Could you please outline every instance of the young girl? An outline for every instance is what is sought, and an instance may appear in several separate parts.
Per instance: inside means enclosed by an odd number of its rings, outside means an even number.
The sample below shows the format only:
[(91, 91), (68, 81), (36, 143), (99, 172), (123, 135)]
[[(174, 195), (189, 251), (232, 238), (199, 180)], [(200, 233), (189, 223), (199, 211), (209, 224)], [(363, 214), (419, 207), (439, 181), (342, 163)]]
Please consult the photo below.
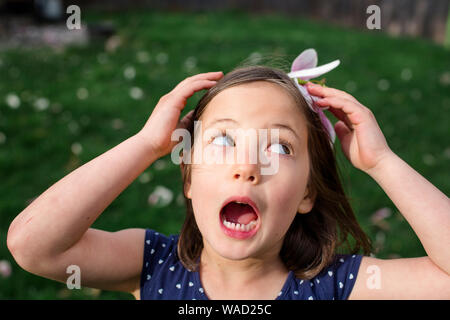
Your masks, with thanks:
[[(379, 183), (415, 231), (427, 253), (425, 257), (386, 260), (370, 257), (370, 242), (358, 224), (339, 180), (330, 135), (318, 113), (309, 108), (304, 95), (286, 73), (275, 68), (257, 66), (238, 68), (224, 76), (221, 72), (202, 73), (185, 79), (159, 101), (145, 125), (138, 133), (69, 174), (48, 189), (19, 214), (10, 226), (7, 239), (8, 247), (19, 265), (29, 272), (65, 283), (67, 266), (80, 266), (82, 286), (130, 292), (138, 299), (444, 299), (450, 298), (450, 203), (448, 198), (390, 150), (372, 112), (344, 91), (307, 83), (308, 94), (321, 98), (315, 102), (317, 107), (329, 107), (329, 111), (339, 119), (334, 128), (345, 155), (355, 167), (365, 172)], [(229, 152), (238, 146), (249, 151), (248, 141), (240, 134), (229, 135), (226, 129), (279, 129), (279, 141), (261, 146), (268, 158), (278, 160), (278, 170), (272, 175), (261, 175), (261, 163), (248, 161), (223, 164), (206, 162), (181, 164), (187, 213), (180, 235), (165, 236), (151, 229), (126, 229), (114, 233), (89, 228), (114, 199), (155, 160), (171, 152), (177, 142), (170, 138), (175, 128), (186, 128), (193, 135), (196, 120), (201, 121), (205, 134), (192, 140), (192, 154), (201, 147), (205, 156), (212, 158)], [(194, 110), (178, 121), (187, 99), (201, 89), (208, 89)]]

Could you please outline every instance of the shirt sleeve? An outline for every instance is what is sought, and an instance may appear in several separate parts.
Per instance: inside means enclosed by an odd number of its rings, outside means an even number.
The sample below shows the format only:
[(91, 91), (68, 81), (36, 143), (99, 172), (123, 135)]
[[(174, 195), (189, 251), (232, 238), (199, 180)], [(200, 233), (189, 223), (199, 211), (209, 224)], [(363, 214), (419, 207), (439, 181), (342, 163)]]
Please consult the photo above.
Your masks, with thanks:
[(320, 284), (319, 294), (321, 299), (332, 300), (344, 300), (348, 299), (356, 281), (356, 280), (363, 255), (351, 255), (337, 254), (330, 265), (326, 268), (316, 277), (315, 284)]
[(172, 254), (177, 242), (176, 235), (167, 236), (156, 231), (151, 229), (146, 229), (144, 251), (144, 257), (143, 266), (141, 274), (141, 289), (144, 282), (152, 280), (152, 277), (156, 276), (158, 266), (162, 265)]

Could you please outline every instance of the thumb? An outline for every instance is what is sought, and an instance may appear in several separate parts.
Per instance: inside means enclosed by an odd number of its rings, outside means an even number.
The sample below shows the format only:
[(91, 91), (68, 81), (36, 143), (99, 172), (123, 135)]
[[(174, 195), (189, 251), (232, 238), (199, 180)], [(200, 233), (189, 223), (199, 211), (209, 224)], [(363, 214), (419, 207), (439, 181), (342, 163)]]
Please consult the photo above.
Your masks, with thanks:
[(334, 125), (335, 131), (340, 141), (343, 142), (343, 141), (348, 134), (352, 132), (342, 120), (340, 120)]
[(339, 138), (342, 150), (347, 158), (350, 160), (349, 156), (349, 152), (351, 139), (351, 134), (352, 132), (342, 120), (340, 120), (334, 126), (336, 134)]
[(189, 112), (180, 120), (178, 125), (177, 128), (187, 129), (191, 124), (193, 120), (193, 118), (194, 110), (192, 110)]

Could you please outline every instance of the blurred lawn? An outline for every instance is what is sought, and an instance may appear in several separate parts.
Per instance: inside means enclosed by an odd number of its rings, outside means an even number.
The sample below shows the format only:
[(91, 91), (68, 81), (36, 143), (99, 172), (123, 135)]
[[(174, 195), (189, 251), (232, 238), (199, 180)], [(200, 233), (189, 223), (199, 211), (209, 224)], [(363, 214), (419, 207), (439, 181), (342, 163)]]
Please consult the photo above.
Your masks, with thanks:
[[(9, 224), (27, 205), (29, 201), (76, 168), (108, 150), (134, 134), (143, 126), (159, 98), (187, 76), (202, 72), (221, 70), (227, 72), (248, 57), (254, 60), (266, 55), (283, 56), (288, 65), (304, 49), (312, 47), (318, 49), (320, 65), (339, 58), (342, 65), (327, 76), (327, 85), (347, 91), (372, 110), (392, 149), (415, 169), (446, 194), (450, 193), (449, 165), (450, 53), (437, 45), (418, 39), (392, 38), (374, 31), (354, 31), (325, 24), (279, 16), (253, 16), (238, 12), (218, 13), (164, 13), (160, 12), (94, 13), (83, 12), (84, 22), (112, 21), (118, 27), (121, 44), (116, 51), (105, 51), (105, 44), (97, 41), (86, 47), (55, 51), (50, 49), (12, 50), (0, 52), (0, 260), (9, 260), (12, 265), (12, 275), (6, 278), (0, 277), (0, 299), (133, 299), (129, 294), (84, 289), (68, 290), (65, 285), (29, 274), (18, 267), (6, 247), (6, 236)], [(184, 204), (179, 201), (181, 194), (180, 170), (167, 156), (150, 167), (115, 200), (95, 223), (94, 227), (111, 231), (132, 227), (153, 228), (165, 234), (178, 233), (184, 216)], [(338, 155), (346, 188), (359, 221), (374, 242), (378, 257), (385, 258), (421, 256), (426, 254), (415, 234), (380, 187), (370, 177), (354, 168), (344, 157), (337, 142)], [(160, 184), (174, 192), (174, 200), (166, 207), (150, 206), (147, 198)], [(371, 216), (380, 208), (392, 209), (392, 214), (377, 225), (372, 223)], [(185, 113), (195, 105), (202, 93), (197, 93), (188, 103)], [(15, 94), (20, 100), (20, 106), (14, 109), (9, 106)]]

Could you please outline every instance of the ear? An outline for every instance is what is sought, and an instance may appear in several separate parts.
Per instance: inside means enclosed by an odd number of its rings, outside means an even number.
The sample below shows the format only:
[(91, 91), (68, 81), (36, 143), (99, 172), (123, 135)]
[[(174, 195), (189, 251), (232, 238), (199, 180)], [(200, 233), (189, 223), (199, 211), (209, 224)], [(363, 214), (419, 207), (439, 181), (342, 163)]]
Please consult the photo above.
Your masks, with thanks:
[[(191, 186), (190, 181), (187, 181), (185, 184), (184, 189), (183, 191), (186, 198), (191, 199)], [(185, 165), (182, 160), (180, 164), (181, 173), (183, 173), (185, 169)]]
[(316, 196), (315, 193), (311, 192), (311, 191), (308, 186), (308, 188), (306, 190), (305, 195), (299, 205), (298, 208), (297, 212), (300, 214), (304, 214), (309, 213), (312, 209), (314, 205)]

